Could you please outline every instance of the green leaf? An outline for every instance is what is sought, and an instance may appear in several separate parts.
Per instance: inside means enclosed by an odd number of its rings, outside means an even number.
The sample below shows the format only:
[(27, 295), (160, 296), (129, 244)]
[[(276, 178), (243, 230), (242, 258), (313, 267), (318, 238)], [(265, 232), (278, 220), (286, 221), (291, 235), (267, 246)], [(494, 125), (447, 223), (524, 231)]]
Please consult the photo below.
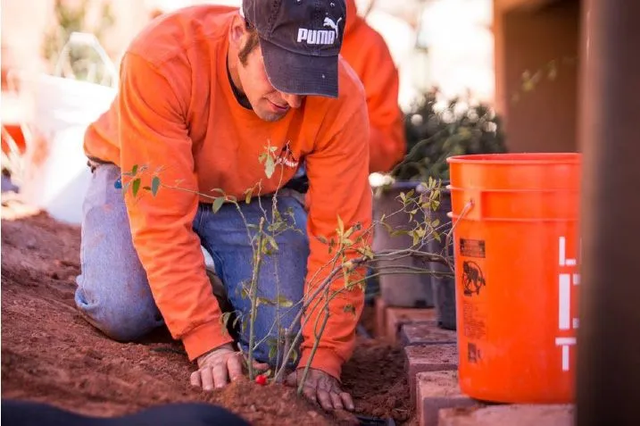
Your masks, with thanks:
[(344, 233), (344, 237), (347, 238), (351, 236), (357, 229), (356, 229), (357, 227), (355, 226), (350, 228)]
[(152, 180), (151, 188), (151, 192), (153, 196), (156, 196), (160, 186), (160, 178), (156, 176), (154, 176)]
[(133, 166), (131, 173), (132, 176), (135, 176), (137, 174), (139, 167), (137, 164)]
[(410, 234), (412, 236), (413, 240), (412, 244), (413, 246), (417, 245), (420, 241), (421, 238), (420, 237), (417, 232), (413, 231), (411, 231)]
[(277, 346), (275, 345), (270, 345), (269, 353), (268, 356), (270, 360), (274, 360), (277, 355)]
[(141, 183), (141, 179), (139, 178), (135, 178), (132, 184), (132, 193), (134, 197), (136, 197), (139, 191)]
[(275, 239), (270, 235), (265, 235), (265, 237), (273, 249), (278, 250), (279, 250), (279, 247)]
[(285, 308), (289, 308), (293, 306), (293, 302), (287, 299), (283, 295), (279, 295), (277, 299), (277, 304), (281, 307)]
[(238, 325), (238, 323), (242, 320), (242, 316), (240, 315), (236, 315), (236, 317), (233, 322), (232, 327), (235, 329)]
[(253, 189), (250, 189), (246, 191), (245, 203), (248, 204), (250, 204), (252, 197)]
[(357, 252), (367, 259), (371, 260), (372, 259), (374, 258), (374, 254), (370, 247), (369, 246), (365, 246), (357, 249)]
[(261, 297), (257, 297), (257, 304), (258, 306), (262, 304), (263, 305), (275, 306), (276, 304), (275, 302), (269, 299)]
[(392, 234), (394, 231), (392, 226), (385, 222), (381, 222), (381, 223), (386, 229), (389, 234)]
[(275, 162), (272, 156), (270, 155), (266, 157), (265, 166), (265, 173), (267, 177), (267, 178), (271, 178), (273, 175), (275, 171)]
[(217, 197), (214, 201), (212, 205), (212, 210), (214, 214), (218, 212), (224, 203), (225, 200), (224, 197)]
[(228, 324), (232, 314), (231, 312), (224, 312), (221, 317), (221, 322), (223, 325), (223, 335), (224, 335), (228, 334), (228, 330), (229, 324)]

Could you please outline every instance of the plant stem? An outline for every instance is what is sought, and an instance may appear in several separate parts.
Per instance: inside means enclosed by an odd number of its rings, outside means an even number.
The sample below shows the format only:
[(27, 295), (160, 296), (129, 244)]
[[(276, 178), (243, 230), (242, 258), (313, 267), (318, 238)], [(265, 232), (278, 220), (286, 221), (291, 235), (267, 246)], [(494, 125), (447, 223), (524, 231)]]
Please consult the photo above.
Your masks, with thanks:
[(297, 390), (300, 395), (303, 390), (307, 375), (310, 368), (311, 363), (314, 358), (322, 336), (330, 315), (327, 301), (325, 308), (325, 316), (322, 325), (320, 329), (316, 334), (314, 344), (309, 357), (305, 366), (305, 368)]
[(249, 376), (250, 380), (254, 380), (253, 360), (254, 361), (253, 355), (255, 339), (255, 321), (257, 316), (258, 296), (258, 280), (262, 259), (262, 253), (261, 249), (262, 243), (262, 238), (264, 223), (264, 217), (260, 218), (257, 240), (257, 244), (256, 257), (253, 269), (250, 290), (251, 311), (249, 320), (250, 324), (249, 336), (248, 363)]
[[(327, 289), (334, 280), (338, 274), (342, 272), (342, 264), (334, 269), (306, 300), (303, 305), (292, 324), (294, 324), (301, 320), (302, 315), (306, 313), (308, 317), (312, 312), (316, 310), (321, 300), (314, 300), (321, 292)], [(376, 255), (374, 260), (379, 260), (388, 258), (412, 256), (421, 257), (426, 261), (430, 261), (440, 263), (447, 265), (446, 259), (441, 256), (422, 252), (415, 250), (406, 250), (401, 250), (387, 251), (380, 255)], [(420, 272), (414, 269), (406, 268), (399, 267), (401, 271), (385, 272), (384, 274), (421, 274), (444, 275), (441, 273), (434, 273), (431, 271)], [(285, 359), (289, 359), (292, 351), (301, 339), (306, 320), (301, 325), (300, 329), (294, 339), (290, 348), (284, 355)], [(361, 258), (352, 260), (354, 269), (371, 261), (363, 257)], [(276, 380), (279, 380), (284, 372), (284, 368), (282, 366), (276, 374)], [(363, 282), (367, 279), (363, 279), (351, 284), (355, 284)], [(316, 303), (310, 310), (309, 307), (314, 302)], [(341, 293), (342, 289), (337, 291)]]
[[(282, 353), (282, 366), (275, 371), (279, 371), (281, 367), (284, 370), (285, 369), (288, 361), (288, 358), (285, 358), (286, 354), (288, 354), (291, 346), (290, 336), (289, 332), (289, 328), (285, 328), (284, 331), (284, 345)], [(277, 381), (279, 384), (282, 380), (282, 377), (279, 377)]]

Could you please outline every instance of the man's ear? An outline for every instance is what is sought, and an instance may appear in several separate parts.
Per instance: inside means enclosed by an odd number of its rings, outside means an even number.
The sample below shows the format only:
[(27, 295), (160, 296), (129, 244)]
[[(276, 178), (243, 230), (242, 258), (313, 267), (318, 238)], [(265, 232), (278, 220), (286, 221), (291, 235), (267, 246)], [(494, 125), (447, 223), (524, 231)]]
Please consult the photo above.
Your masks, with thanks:
[(247, 32), (246, 24), (244, 18), (237, 14), (233, 19), (229, 31), (229, 38), (230, 44), (234, 47), (239, 50), (242, 45), (243, 38)]

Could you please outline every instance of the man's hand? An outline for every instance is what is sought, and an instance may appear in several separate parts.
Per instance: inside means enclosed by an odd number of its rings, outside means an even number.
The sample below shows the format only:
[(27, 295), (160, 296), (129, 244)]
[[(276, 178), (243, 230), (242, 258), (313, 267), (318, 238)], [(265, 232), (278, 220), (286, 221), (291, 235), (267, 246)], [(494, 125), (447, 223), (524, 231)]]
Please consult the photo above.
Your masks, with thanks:
[[(206, 391), (210, 391), (216, 388), (221, 388), (232, 382), (239, 380), (243, 377), (243, 360), (240, 352), (234, 350), (231, 344), (226, 344), (201, 356), (197, 359), (198, 371), (191, 373), (191, 385), (201, 387)], [(267, 364), (254, 363), (254, 368), (259, 369), (264, 369), (269, 368)]]
[[(312, 401), (317, 402), (321, 405), (323, 409), (328, 411), (346, 409), (352, 412), (355, 408), (351, 395), (341, 389), (339, 381), (332, 376), (320, 370), (310, 368), (307, 375), (303, 388), (304, 395)], [(298, 369), (287, 377), (286, 383), (291, 386), (299, 386), (305, 369)]]

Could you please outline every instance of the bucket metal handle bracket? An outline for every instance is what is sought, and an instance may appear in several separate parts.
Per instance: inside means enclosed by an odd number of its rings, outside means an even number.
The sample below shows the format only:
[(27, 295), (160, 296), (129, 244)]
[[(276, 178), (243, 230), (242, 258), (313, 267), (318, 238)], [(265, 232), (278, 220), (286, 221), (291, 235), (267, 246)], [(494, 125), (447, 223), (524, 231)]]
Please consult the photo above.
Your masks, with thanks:
[[(110, 77), (110, 86), (116, 88), (118, 85), (118, 71), (116, 67), (105, 50), (100, 43), (97, 37), (93, 33), (73, 32), (62, 48), (55, 66), (53, 74), (55, 76), (63, 77), (63, 70), (65, 62), (69, 60), (69, 56), (72, 46), (86, 46), (92, 49), (96, 52), (106, 71), (106, 76)], [(99, 83), (105, 85), (104, 77), (103, 81)]]
[(449, 259), (446, 255), (449, 251), (450, 246), (453, 244), (453, 238), (455, 229), (460, 220), (464, 218), (473, 208), (475, 204), (474, 199), (470, 198), (465, 205), (458, 218), (454, 222), (452, 212), (447, 213), (447, 216), (452, 219), (452, 226), (446, 236), (445, 243), (445, 257), (449, 265), (448, 265), (452, 271), (455, 271), (454, 264), (454, 259)]

